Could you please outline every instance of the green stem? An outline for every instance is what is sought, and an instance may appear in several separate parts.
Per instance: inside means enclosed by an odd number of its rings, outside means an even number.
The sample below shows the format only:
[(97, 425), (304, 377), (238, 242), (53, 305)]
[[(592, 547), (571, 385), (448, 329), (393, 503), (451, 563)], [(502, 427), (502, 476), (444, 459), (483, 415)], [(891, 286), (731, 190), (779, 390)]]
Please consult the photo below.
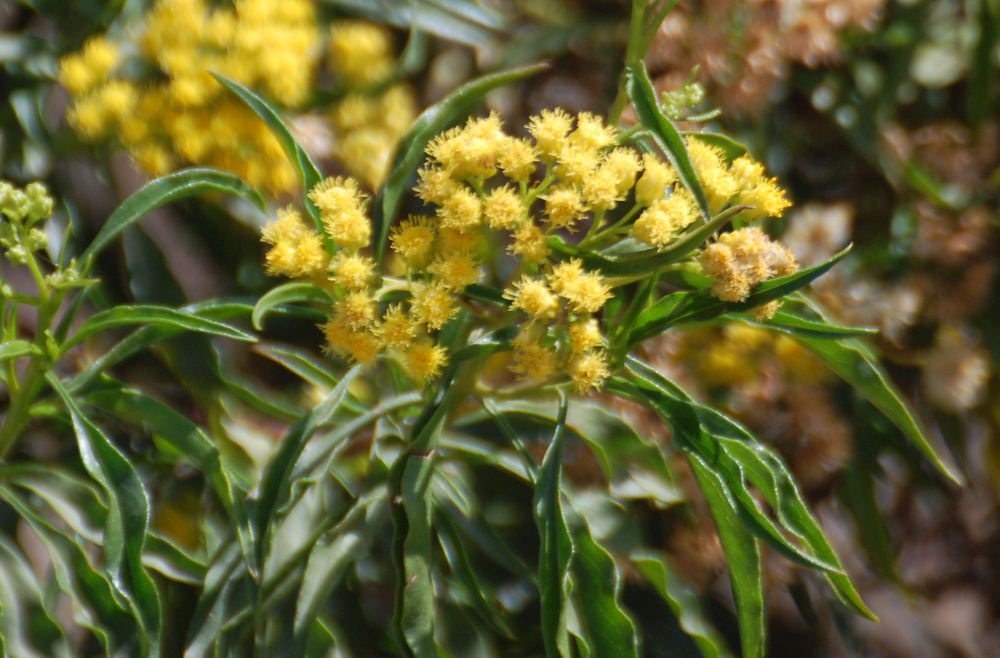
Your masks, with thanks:
[(595, 247), (600, 245), (612, 238), (618, 233), (620, 229), (630, 221), (641, 208), (637, 203), (633, 208), (620, 219), (612, 225), (596, 234), (596, 235), (585, 237), (578, 245), (579, 248)]

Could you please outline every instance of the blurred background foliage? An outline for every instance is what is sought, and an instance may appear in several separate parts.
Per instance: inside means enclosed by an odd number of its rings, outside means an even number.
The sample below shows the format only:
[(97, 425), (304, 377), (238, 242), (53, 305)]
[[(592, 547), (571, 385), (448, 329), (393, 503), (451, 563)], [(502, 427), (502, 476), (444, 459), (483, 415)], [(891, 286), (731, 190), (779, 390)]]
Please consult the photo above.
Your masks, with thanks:
[[(1000, 391), (995, 377), (1000, 349), (997, 236), (1000, 187), (999, 75), (1000, 3), (995, 0), (682, 0), (666, 17), (645, 60), (660, 91), (672, 92), (694, 81), (703, 89), (695, 113), (709, 113), (708, 126), (736, 136), (788, 186), (795, 205), (782, 238), (805, 266), (820, 263), (853, 241), (853, 254), (812, 286), (811, 294), (837, 322), (879, 327), (875, 346), (937, 443), (953, 455), (968, 483), (961, 490), (941, 480), (876, 410), (793, 342), (771, 331), (745, 326), (705, 326), (660, 338), (643, 347), (650, 362), (741, 421), (784, 456), (881, 624), (854, 617), (820, 597), (817, 577), (770, 552), (766, 560), (772, 655), (989, 656), (1000, 643), (1000, 511)], [(25, 0), (0, 4), (0, 176), (19, 183), (43, 179), (61, 202), (49, 229), (53, 255), (66, 239), (85, 246), (113, 208), (148, 177), (193, 162), (233, 170), (287, 200), (295, 193), (286, 162), (253, 117), (228, 96), (183, 100), (183, 72), (170, 61), (170, 48), (231, 51), (222, 27), (184, 33), (161, 16), (174, 43), (143, 42), (156, 11), (146, 2)], [(299, 140), (329, 173), (352, 172), (375, 188), (391, 158), (394, 143), (420, 110), (480, 74), (547, 58), (549, 71), (487, 94), (484, 106), (501, 112), (510, 128), (544, 107), (602, 111), (612, 103), (628, 32), (628, 5), (618, 1), (323, 0), (303, 3), (306, 48), (284, 66), (263, 58), (257, 74), (229, 71), (281, 108)], [(194, 336), (174, 338), (116, 370), (116, 379), (141, 388), (226, 441), (219, 450), (249, 474), (265, 460), (288, 419), (323, 399), (336, 379), (315, 364), (320, 335), (310, 320), (274, 316), (263, 343), (247, 349)], [(256, 296), (268, 289), (257, 233), (267, 216), (247, 201), (208, 196), (182, 201), (133, 227), (96, 265), (107, 297), (96, 306), (125, 301), (182, 305), (214, 297)], [(685, 503), (627, 515), (597, 496), (574, 501), (606, 541), (628, 546), (631, 532), (654, 538), (676, 569), (663, 580), (670, 597), (626, 581), (624, 596), (645, 630), (647, 656), (713, 655), (704, 646), (739, 647), (720, 545), (690, 475), (678, 461), (670, 495)], [(532, 631), (524, 588), (503, 575), (524, 570), (524, 556), (493, 549), (528, 542), (534, 524), (513, 514), (529, 505), (530, 490), (499, 478), (455, 471), (448, 476), (476, 482), (476, 503), (506, 538), (500, 542), (456, 512), (442, 525), (441, 548), (457, 578), (445, 627), (455, 655), (500, 651), (463, 632), (472, 608), (477, 623), (497, 625), (495, 637)], [(152, 415), (138, 405), (108, 414), (110, 436), (142, 458), (142, 474), (154, 502), (152, 527), (171, 544), (194, 551), (214, 527), (204, 519), (222, 514), (201, 476), (161, 439), (179, 419)], [(327, 546), (332, 561), (370, 540), (371, 556), (358, 562), (347, 584), (355, 596), (330, 600), (325, 618), (340, 620), (328, 630), (363, 655), (387, 655), (389, 647), (364, 644), (392, 615), (392, 590), (384, 586), (387, 542), (348, 533), (348, 543)], [(98, 128), (82, 130), (78, 105), (95, 87), (67, 91), (58, 81), (58, 62), (102, 34), (119, 49), (115, 78), (131, 84), (127, 110)], [(227, 154), (225, 145), (181, 144), (218, 106), (233, 102), (230, 128), (245, 120), (272, 162), (248, 173), (246, 153)], [(199, 564), (186, 564), (167, 546), (162, 568), (170, 577), (165, 597), (172, 609), (194, 610)], [(346, 458), (336, 484), (281, 533), (303, 533), (361, 484)], [(525, 409), (519, 429), (539, 462), (550, 434), (552, 410)], [(600, 465), (576, 442), (566, 452), (567, 479), (583, 490), (600, 475)], [(23, 450), (38, 461), (72, 463), (73, 451), (52, 432), (39, 432)], [(629, 422), (614, 431), (668, 439), (669, 431), (649, 415), (625, 408)], [(202, 637), (178, 617), (165, 634), (168, 655), (180, 654), (182, 637)], [(7, 587), (29, 586), (32, 566), (4, 558)], [(6, 534), (30, 545), (36, 539), (7, 507), (0, 512)], [(362, 63), (338, 60), (337, 38), (371, 45)], [(172, 128), (159, 116), (174, 102), (191, 109), (192, 124)], [(86, 493), (73, 481), (36, 490), (52, 502)], [(377, 423), (372, 444), (391, 453), (402, 429)], [(43, 619), (24, 645), (56, 647), (56, 632)], [(506, 614), (497, 615), (473, 596), (476, 587), (495, 588)], [(83, 656), (99, 650), (83, 631), (60, 644)], [(248, 52), (282, 53), (290, 33), (250, 45)], [(301, 71), (305, 92), (278, 87), (290, 65)], [(451, 533), (479, 538), (474, 565)], [(155, 127), (156, 154), (141, 127), (124, 128), (129, 116)], [(685, 635), (707, 619), (716, 629), (702, 637)], [(443, 489), (456, 511), (472, 502)], [(75, 354), (82, 370), (100, 354), (99, 346), (95, 354)], [(230, 3), (213, 3), (215, 16), (233, 12)], [(94, 498), (88, 508), (99, 517), (102, 502)], [(387, 514), (373, 502), (371, 519)], [(85, 534), (96, 515), (74, 530)], [(92, 404), (113, 404), (97, 392)]]

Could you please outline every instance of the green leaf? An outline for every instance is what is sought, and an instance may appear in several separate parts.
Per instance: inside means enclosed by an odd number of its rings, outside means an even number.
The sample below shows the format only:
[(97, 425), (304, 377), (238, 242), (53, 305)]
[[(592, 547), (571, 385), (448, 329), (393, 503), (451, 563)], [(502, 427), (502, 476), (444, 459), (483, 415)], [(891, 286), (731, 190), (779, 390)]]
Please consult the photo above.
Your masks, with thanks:
[(254, 306), (251, 318), (254, 328), (260, 331), (263, 327), (263, 319), (275, 307), (295, 302), (313, 302), (330, 306), (334, 300), (330, 292), (314, 283), (294, 281), (277, 286), (263, 295)]
[(517, 637), (509, 625), (497, 603), (496, 593), (478, 577), (476, 568), (456, 526), (447, 515), (439, 515), (436, 535), (454, 579), (450, 582), (449, 586), (460, 590), (463, 598), (476, 612), (481, 622), (489, 626), (500, 634), (512, 640)]
[(255, 493), (256, 499), (252, 501), (253, 536), (257, 538), (257, 549), (252, 563), (248, 565), (252, 573), (258, 573), (269, 548), (268, 543), (275, 513), (289, 487), (289, 478), (296, 461), (313, 433), (322, 425), (328, 422), (340, 408), (348, 393), (346, 388), (361, 371), (360, 366), (356, 366), (347, 372), (327, 398), (288, 430), (264, 470), (258, 489)]
[(635, 567), (669, 605), (683, 631), (689, 635), (705, 658), (727, 658), (731, 656), (725, 641), (705, 616), (699, 596), (688, 588), (676, 575), (666, 556), (646, 551), (632, 553), (631, 560)]
[(569, 526), (572, 548), (570, 567), (576, 604), (575, 608), (587, 643), (595, 656), (639, 656), (639, 640), (634, 622), (622, 606), (620, 600), (622, 575), (612, 555), (594, 539), (586, 521), (577, 514), (571, 514)]
[(29, 341), (16, 339), (0, 343), (0, 362), (25, 356), (31, 356), (42, 355), (42, 351), (35, 345)]
[(780, 298), (803, 287), (830, 269), (850, 251), (849, 246), (825, 262), (789, 275), (768, 280), (757, 285), (744, 302), (725, 302), (713, 296), (709, 290), (679, 291), (662, 298), (640, 313), (628, 342), (630, 348), (648, 339), (661, 334), (667, 329), (678, 324), (711, 320), (726, 313), (735, 313), (746, 311)]
[[(84, 369), (66, 386), (72, 393), (80, 390), (96, 377), (118, 363), (160, 341), (177, 335), (188, 330), (178, 326), (148, 325), (133, 332), (111, 347)], [(179, 310), (207, 320), (223, 320), (250, 314), (252, 307), (248, 304), (223, 300), (211, 300), (206, 302), (185, 306)]]
[(627, 79), (626, 86), (640, 123), (648, 129), (654, 140), (670, 161), (684, 186), (690, 191), (706, 223), (711, 221), (712, 216), (706, 196), (686, 150), (683, 140), (668, 118), (664, 116), (658, 104), (655, 91), (644, 64), (641, 60), (638, 64), (629, 66), (626, 72)]
[(766, 643), (766, 616), (763, 592), (763, 565), (758, 541), (744, 526), (738, 513), (728, 499), (725, 482), (699, 455), (688, 453), (688, 461), (715, 522), (726, 560), (731, 585), (736, 605), (743, 658), (764, 658)]
[(564, 604), (562, 592), (563, 580), (567, 575), (572, 553), (572, 540), (562, 511), (561, 494), (561, 456), (566, 424), (568, 405), (566, 395), (561, 395), (559, 414), (552, 440), (543, 459), (533, 497), (533, 514), (540, 538), (539, 558), (537, 577), (541, 609), (541, 629), (547, 656), (553, 657), (559, 654), (568, 641), (565, 627), (560, 623)]
[(38, 512), (18, 493), (4, 484), (0, 484), (0, 498), (12, 508), (28, 524), (45, 547), (45, 554), (50, 560), (59, 589), (73, 601), (73, 619), (80, 627), (89, 629), (108, 655), (115, 655), (127, 647), (136, 650), (138, 640), (135, 620), (119, 602), (108, 576), (93, 568), (87, 548), (78, 537), (74, 537), (53, 525), (50, 520)]
[(298, 172), (303, 188), (303, 202), (318, 232), (329, 242), (320, 220), (318, 207), (307, 197), (309, 191), (324, 178), (309, 154), (296, 141), (293, 134), (278, 111), (266, 100), (249, 88), (213, 70), (212, 75), (225, 87), (235, 95), (253, 111), (267, 126), (282, 146)]
[(82, 272), (88, 271), (96, 255), (121, 232), (154, 209), (173, 201), (209, 191), (227, 192), (246, 198), (262, 209), (266, 207), (262, 197), (238, 177), (229, 173), (207, 168), (192, 168), (164, 176), (149, 182), (124, 201), (108, 218), (97, 235), (81, 256)]
[(92, 393), (88, 398), (90, 402), (112, 413), (119, 418), (144, 426), (164, 440), (204, 473), (206, 478), (216, 492), (226, 509), (231, 511), (234, 504), (234, 485), (223, 469), (218, 449), (206, 432), (187, 417), (165, 404), (135, 389), (117, 384)]
[(220, 655), (212, 651), (225, 631), (225, 627), (231, 616), (230, 601), (235, 592), (242, 590), (246, 581), (246, 571), (240, 571), (240, 546), (234, 541), (228, 541), (221, 545), (211, 560), (187, 633), (187, 645), (184, 656), (199, 656)]
[(910, 409), (871, 349), (858, 338), (820, 338), (796, 334), (792, 337), (822, 360), (831, 370), (843, 379), (884, 414), (937, 469), (959, 486), (963, 483), (962, 475), (931, 444), (920, 422)]
[(400, 653), (413, 658), (436, 658), (438, 654), (434, 640), (434, 594), (431, 573), (432, 559), (430, 485), (434, 471), (434, 455), (403, 454), (399, 459), (390, 476), (392, 500), (399, 500), (392, 508), (393, 530), (393, 560), (396, 570), (396, 594), (393, 627), (398, 639)]
[(131, 462), (82, 412), (76, 402), (53, 373), (48, 373), (46, 379), (63, 401), (71, 418), (82, 460), (88, 473), (101, 484), (108, 496), (109, 510), (105, 526), (104, 545), (105, 565), (117, 590), (126, 598), (142, 630), (142, 638), (148, 656), (159, 656), (161, 649), (162, 606), (156, 585), (142, 563), (143, 550), (149, 525), (149, 501), (141, 479)]
[[(71, 656), (64, 632), (48, 609), (42, 586), (30, 564), (15, 543), (0, 535), (0, 636), (0, 651), (2, 655), (29, 658), (44, 658), (48, 656)], [(46, 640), (47, 644), (39, 645), (39, 641)]]
[[(721, 480), (721, 491), (750, 531), (790, 558), (820, 569), (838, 598), (856, 613), (875, 619), (844, 572), (838, 557), (810, 512), (791, 474), (777, 454), (758, 442), (746, 429), (714, 408), (698, 404), (660, 373), (636, 359), (629, 359), (628, 368), (650, 404), (676, 431), (675, 441), (680, 449), (691, 455), (697, 455)], [(763, 496), (777, 518), (780, 528), (761, 513), (747, 481)], [(794, 536), (796, 543), (791, 542), (786, 535)]]
[(772, 318), (764, 320), (758, 320), (748, 313), (732, 313), (722, 317), (731, 320), (738, 320), (751, 325), (770, 329), (796, 336), (803, 336), (824, 339), (832, 339), (856, 337), (877, 334), (879, 329), (871, 327), (853, 327), (831, 324), (802, 317), (795, 308), (790, 308), (787, 300), (785, 305), (775, 313)]
[(413, 123), (409, 131), (400, 141), (394, 161), (385, 183), (379, 193), (375, 205), (375, 235), (374, 248), (377, 260), (381, 263), (385, 250), (389, 229), (394, 220), (411, 178), (424, 158), (424, 149), (433, 137), (465, 116), (474, 102), (493, 89), (529, 77), (547, 69), (546, 64), (537, 64), (482, 76), (463, 85), (442, 100), (422, 112)]
[(477, 48), (496, 37), (496, 30), (502, 29), (506, 22), (502, 15), (479, 4), (452, 0), (382, 0), (376, 3), (369, 0), (325, 0), (328, 4), (379, 23), (387, 23), (403, 28), (413, 27), (441, 38)]
[(90, 336), (108, 329), (125, 326), (144, 325), (159, 328), (182, 331), (190, 331), (221, 336), (237, 340), (252, 342), (257, 341), (254, 336), (224, 323), (208, 319), (194, 312), (186, 310), (154, 305), (122, 305), (96, 313), (85, 321), (76, 332), (62, 347), (63, 354), (73, 346)]

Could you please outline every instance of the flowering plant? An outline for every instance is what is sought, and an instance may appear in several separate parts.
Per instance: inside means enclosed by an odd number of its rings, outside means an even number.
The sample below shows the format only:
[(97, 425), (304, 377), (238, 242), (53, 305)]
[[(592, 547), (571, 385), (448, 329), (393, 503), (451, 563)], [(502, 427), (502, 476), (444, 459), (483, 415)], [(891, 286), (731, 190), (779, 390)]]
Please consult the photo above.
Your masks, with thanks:
[[(3, 377), (11, 400), (0, 431), (0, 498), (46, 547), (55, 574), (47, 583), (30, 569), (5, 528), (0, 566), (4, 571), (4, 635), (14, 653), (69, 654), (88, 642), (111, 654), (322, 655), (638, 655), (667, 610), (703, 655), (725, 655), (728, 644), (637, 518), (661, 510), (702, 509), (714, 522), (729, 574), (742, 655), (763, 656), (765, 649), (763, 546), (821, 576), (840, 606), (873, 617), (780, 456), (737, 421), (693, 396), (653, 364), (647, 340), (687, 326), (751, 327), (786, 336), (792, 360), (810, 351), (884, 413), (937, 468), (954, 478), (862, 339), (870, 330), (834, 325), (801, 290), (847, 253), (805, 269), (769, 231), (790, 204), (784, 189), (737, 141), (711, 131), (678, 131), (676, 97), (658, 99), (641, 59), (670, 3), (634, 2), (625, 67), (609, 118), (548, 108), (531, 117), (522, 131), (506, 131), (499, 114), (465, 120), (471, 104), (491, 90), (540, 72), (542, 65), (496, 73), (468, 82), (413, 120), (373, 200), (353, 178), (324, 175), (275, 106), (251, 88), (262, 85), (294, 106), (308, 87), (308, 66), (278, 83), (239, 49), (240, 38), (276, 27), (265, 20), (239, 27), (257, 14), (302, 22), (284, 36), (312, 44), (308, 3), (239, 2), (234, 12), (159, 3), (148, 19), (147, 49), (168, 80), (151, 93), (172, 119), (236, 114), (271, 131), (249, 140), (282, 166), (201, 160), (196, 138), (187, 130), (148, 135), (170, 158), (228, 166), (260, 186), (301, 191), (297, 203), (274, 211), (235, 174), (195, 167), (154, 179), (125, 201), (75, 261), (58, 253), (45, 273), (43, 222), (54, 203), (42, 187), (0, 188), (0, 240), (11, 263), (28, 268), (36, 294), (4, 289)], [(245, 197), (273, 216), (261, 228), (266, 273), (288, 278), (254, 300), (226, 299), (182, 307), (148, 304), (111, 306), (79, 321), (87, 297), (100, 306), (99, 282), (90, 277), (98, 253), (150, 210), (184, 196), (221, 191)], [(130, 121), (147, 126), (135, 100), (105, 78), (115, 65), (107, 43), (93, 42), (60, 69), (64, 85), (78, 97), (69, 113), (78, 130), (95, 135)], [(248, 342), (306, 383), (302, 397), (270, 399), (236, 378), (207, 343), (163, 344), (184, 331)], [(123, 361), (157, 344), (176, 375), (207, 412), (189, 415), (114, 376)], [(199, 482), (195, 519), (183, 524), (150, 484), (163, 463)], [(78, 452), (39, 468), (23, 439), (38, 427), (72, 427)], [(112, 328), (139, 327), (94, 358), (74, 363), (74, 348)], [(145, 427), (152, 447), (119, 446), (105, 427)], [(171, 63), (185, 47), (210, 58), (218, 70), (181, 71)], [(372, 84), (387, 83), (385, 66), (365, 67), (347, 57), (341, 69)], [(82, 641), (69, 636), (48, 589), (69, 599)], [(18, 308), (37, 308), (31, 341), (22, 337)], [(652, 594), (660, 607), (636, 605), (628, 593)], [(187, 542), (159, 532), (172, 524), (187, 528)], [(621, 110), (630, 101), (638, 122), (619, 126)], [(326, 357), (309, 349), (313, 326)], [(290, 326), (298, 346), (275, 340)], [(256, 334), (231, 324), (248, 317)], [(37, 633), (18, 623), (34, 614)]]

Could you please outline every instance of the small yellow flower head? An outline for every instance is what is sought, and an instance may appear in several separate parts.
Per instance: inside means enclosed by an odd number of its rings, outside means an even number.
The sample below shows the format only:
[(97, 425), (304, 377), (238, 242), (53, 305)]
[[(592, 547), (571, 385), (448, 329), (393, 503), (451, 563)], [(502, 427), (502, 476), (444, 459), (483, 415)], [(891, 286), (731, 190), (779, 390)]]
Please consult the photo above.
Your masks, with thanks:
[(535, 171), (536, 152), (534, 147), (528, 140), (511, 137), (507, 137), (501, 143), (501, 147), (498, 156), (498, 162), (504, 174), (510, 179), (517, 182), (526, 182)]
[(773, 318), (775, 314), (783, 304), (782, 300), (773, 300), (757, 307), (753, 311), (753, 316), (759, 321), (769, 320)]
[(581, 318), (571, 323), (568, 327), (568, 333), (572, 353), (576, 354), (580, 354), (600, 345), (603, 339), (599, 327), (597, 320), (593, 318)]
[(458, 310), (450, 292), (439, 284), (422, 284), (414, 286), (411, 309), (416, 319), (425, 324), (432, 330), (439, 330), (453, 317), (457, 314)]
[(122, 80), (112, 80), (100, 88), (95, 93), (107, 116), (115, 121), (120, 121), (132, 111), (137, 102), (137, 93), (135, 87), (130, 82)]
[(583, 196), (588, 206), (596, 212), (601, 212), (611, 209), (622, 199), (617, 192), (617, 182), (612, 172), (603, 166), (592, 171), (584, 177), (582, 189)]
[(343, 300), (336, 303), (334, 307), (337, 316), (353, 329), (359, 330), (371, 327), (374, 323), (377, 307), (377, 303), (368, 291), (359, 291), (355, 290), (348, 293)]
[(363, 210), (366, 196), (360, 189), (356, 181), (352, 178), (340, 177), (332, 178), (328, 177), (316, 185), (309, 191), (308, 196), (323, 214), (335, 214), (349, 210)]
[(442, 227), (455, 229), (463, 231), (467, 231), (480, 225), (482, 221), (482, 203), (474, 192), (466, 187), (462, 186), (454, 191), (442, 204), (438, 209), (437, 216)]
[(436, 277), (437, 281), (443, 288), (453, 291), (460, 291), (468, 285), (481, 281), (482, 272), (477, 261), (469, 251), (450, 250), (442, 254), (428, 267), (428, 271)]
[(610, 288), (600, 275), (596, 273), (584, 272), (581, 261), (577, 258), (555, 265), (549, 279), (550, 288), (569, 301), (573, 311), (579, 313), (594, 313), (601, 309), (606, 302), (611, 296)]
[(424, 268), (428, 263), (432, 253), (435, 236), (435, 232), (430, 218), (423, 216), (411, 216), (406, 220), (394, 227), (390, 235), (392, 249), (400, 256), (409, 267), (418, 270)]
[(560, 185), (552, 187), (547, 194), (541, 197), (545, 202), (545, 210), (548, 223), (555, 228), (564, 228), (572, 231), (574, 223), (579, 220), (588, 209), (578, 191), (570, 185)]
[(515, 283), (513, 289), (504, 290), (503, 296), (512, 301), (511, 308), (519, 309), (533, 318), (549, 319), (554, 318), (558, 315), (560, 308), (558, 299), (547, 286), (543, 280), (535, 279), (524, 275), (519, 281)]
[(536, 383), (541, 383), (548, 379), (557, 371), (558, 363), (558, 356), (555, 351), (538, 343), (529, 330), (523, 329), (512, 342), (514, 347), (512, 364), (508, 368), (521, 380)]
[(643, 155), (643, 172), (635, 186), (636, 201), (639, 205), (648, 206), (656, 201), (664, 198), (667, 188), (678, 180), (676, 172), (670, 164), (662, 162), (655, 155), (647, 153)]
[(156, 176), (162, 175), (172, 170), (176, 164), (174, 157), (168, 149), (156, 143), (148, 143), (129, 148), (129, 152), (140, 168)]
[(364, 196), (355, 179), (338, 177), (325, 179), (310, 190), (308, 196), (319, 209), (322, 221), (328, 234), (338, 246), (347, 249), (357, 249), (368, 245), (370, 239), (371, 229), (370, 221), (364, 211)]
[(376, 84), (391, 77), (393, 64), (391, 36), (384, 28), (372, 23), (356, 20), (340, 20), (333, 25), (330, 32), (330, 57), (332, 69), (349, 84), (354, 86)]
[(519, 227), (514, 234), (514, 242), (507, 248), (511, 253), (519, 255), (527, 262), (537, 263), (547, 258), (550, 253), (547, 239), (543, 231), (532, 222), (528, 221)]
[(723, 301), (742, 301), (748, 296), (753, 283), (746, 275), (740, 267), (731, 249), (722, 243), (717, 242), (709, 245), (705, 248), (699, 257), (699, 261), (705, 273), (713, 279), (713, 283), (711, 291), (714, 296)]
[(438, 233), (438, 243), (440, 251), (462, 251), (472, 253), (476, 253), (482, 248), (482, 237), (480, 232), (475, 230), (469, 231), (463, 231), (452, 228), (442, 228)]
[(348, 357), (352, 360), (359, 363), (368, 363), (372, 361), (381, 353), (383, 346), (378, 335), (367, 329), (358, 330), (351, 327), (344, 318), (338, 316), (330, 319), (321, 327), (326, 338), (327, 344), (326, 348), (328, 352), (343, 357)]
[(619, 200), (623, 200), (628, 191), (632, 186), (641, 167), (638, 156), (632, 149), (624, 147), (613, 148), (608, 154), (605, 161), (600, 168), (611, 178), (615, 181), (615, 190)]
[(358, 93), (353, 93), (345, 96), (332, 112), (331, 117), (340, 131), (347, 131), (360, 128), (372, 121), (378, 110), (376, 104), (370, 96)]
[(501, 120), (496, 113), (491, 113), (488, 118), (470, 119), (466, 126), (449, 130), (434, 138), (426, 149), (427, 154), (456, 179), (461, 180), (472, 178), (483, 179), (488, 178), (495, 173), (498, 154), (508, 136), (503, 133)]
[(765, 217), (771, 217), (780, 218), (784, 210), (792, 205), (785, 196), (785, 192), (777, 183), (775, 178), (767, 179), (762, 178), (752, 187), (739, 193), (739, 202), (744, 205), (751, 206), (751, 209), (744, 211), (741, 216), (751, 221)]
[(491, 191), (484, 204), (484, 215), (490, 228), (513, 230), (523, 222), (527, 215), (527, 209), (519, 193), (507, 184)]
[(427, 166), (420, 169), (418, 182), (415, 188), (416, 195), (426, 203), (441, 205), (457, 191), (461, 188), (460, 184), (452, 178), (449, 172), (441, 167)]
[(392, 348), (405, 349), (412, 343), (417, 334), (418, 326), (400, 304), (390, 306), (386, 311), (379, 327), (379, 334), (386, 347)]
[(764, 166), (746, 154), (739, 157), (732, 162), (730, 166), (730, 172), (739, 185), (741, 190), (745, 190), (754, 186), (764, 177), (765, 171)]
[(615, 143), (617, 135), (617, 129), (611, 126), (606, 125), (601, 117), (584, 111), (577, 116), (576, 129), (569, 137), (569, 141), (574, 145), (594, 151), (608, 147)]
[(704, 272), (713, 278), (712, 294), (724, 301), (744, 301), (754, 285), (769, 278), (788, 275), (798, 270), (798, 264), (793, 255), (782, 245), (773, 241), (757, 227), (746, 227), (721, 235), (718, 242), (708, 245), (699, 258)]
[(447, 352), (445, 348), (432, 342), (428, 337), (419, 339), (407, 349), (404, 356), (404, 367), (408, 375), (416, 381), (421, 382), (438, 377), (443, 369), (447, 364)]
[(610, 374), (606, 356), (604, 351), (580, 353), (569, 362), (569, 374), (578, 393), (585, 394), (594, 391), (599, 391), (602, 387), (604, 382)]
[(693, 165), (701, 182), (711, 209), (716, 212), (722, 209), (727, 203), (739, 190), (739, 184), (727, 167), (724, 154), (720, 149), (709, 145), (700, 140), (691, 138), (686, 141), (687, 148)]
[(322, 238), (304, 223), (300, 215), (292, 207), (278, 211), (278, 218), (266, 225), (262, 231), (262, 241), (272, 246), (265, 258), (266, 269), (269, 274), (293, 277), (312, 276), (319, 274), (327, 268), (328, 256), (323, 247)]
[(572, 118), (561, 109), (551, 110), (541, 110), (541, 114), (530, 117), (528, 129), (536, 142), (536, 146), (543, 160), (549, 162), (555, 160), (563, 148), (565, 139), (572, 126)]
[(79, 135), (85, 139), (92, 140), (98, 139), (105, 135), (111, 126), (111, 120), (107, 113), (103, 102), (97, 93), (93, 93), (77, 101), (72, 105), (68, 117), (69, 123)]
[(555, 172), (564, 181), (577, 185), (584, 185), (587, 180), (594, 172), (600, 161), (600, 153), (595, 150), (566, 142), (558, 153)]
[(64, 57), (60, 63), (59, 81), (72, 95), (77, 96), (90, 90), (105, 80), (118, 61), (118, 48), (105, 37), (93, 37), (85, 43), (81, 52)]
[(667, 246), (673, 239), (676, 234), (694, 222), (698, 215), (698, 211), (687, 190), (675, 190), (668, 198), (655, 200), (640, 216), (633, 225), (631, 232), (636, 239), (647, 244), (660, 248)]
[(336, 255), (331, 266), (333, 280), (336, 284), (352, 290), (359, 290), (367, 288), (374, 275), (374, 260), (357, 254), (340, 251)]

